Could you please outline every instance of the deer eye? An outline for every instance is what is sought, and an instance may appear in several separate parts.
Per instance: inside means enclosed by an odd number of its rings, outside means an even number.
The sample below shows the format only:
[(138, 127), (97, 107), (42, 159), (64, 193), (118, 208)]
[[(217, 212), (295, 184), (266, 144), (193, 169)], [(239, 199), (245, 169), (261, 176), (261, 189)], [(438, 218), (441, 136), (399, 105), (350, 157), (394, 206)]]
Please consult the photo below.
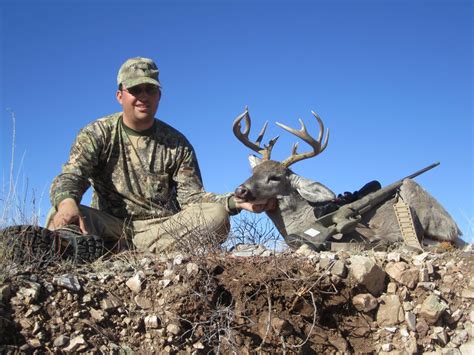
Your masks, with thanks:
[(268, 179), (269, 183), (270, 181), (274, 182), (278, 182), (281, 181), (281, 177), (280, 176), (272, 175), (274, 176), (269, 176)]

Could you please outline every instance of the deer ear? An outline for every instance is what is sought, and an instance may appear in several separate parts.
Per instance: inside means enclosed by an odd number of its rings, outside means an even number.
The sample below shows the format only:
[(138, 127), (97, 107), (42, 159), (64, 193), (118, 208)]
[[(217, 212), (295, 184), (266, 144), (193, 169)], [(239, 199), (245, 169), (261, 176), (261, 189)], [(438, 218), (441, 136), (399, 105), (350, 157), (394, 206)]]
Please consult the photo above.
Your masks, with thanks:
[(258, 157), (253, 155), (249, 155), (249, 157), (248, 157), (250, 165), (252, 169), (256, 166), (259, 165), (262, 161), (262, 159)]
[(290, 183), (293, 188), (306, 200), (314, 203), (326, 201), (334, 199), (336, 197), (334, 193), (328, 188), (322, 184), (302, 177), (296, 174), (292, 173), (289, 177)]

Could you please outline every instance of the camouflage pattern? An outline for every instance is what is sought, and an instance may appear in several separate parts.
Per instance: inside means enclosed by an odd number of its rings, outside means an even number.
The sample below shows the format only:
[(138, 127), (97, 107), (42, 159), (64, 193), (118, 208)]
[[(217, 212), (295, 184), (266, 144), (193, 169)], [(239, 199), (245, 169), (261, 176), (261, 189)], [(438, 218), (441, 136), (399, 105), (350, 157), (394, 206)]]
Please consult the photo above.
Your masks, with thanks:
[(64, 198), (71, 197), (79, 204), (84, 193), (92, 185), (94, 192), (91, 207), (101, 210), (121, 219), (141, 220), (146, 219), (168, 217), (177, 213), (188, 205), (196, 203), (217, 202), (224, 205), (229, 213), (234, 214), (232, 194), (218, 195), (204, 191), (200, 172), (193, 147), (180, 132), (163, 122), (157, 119), (149, 130), (139, 133), (127, 128), (122, 122), (122, 113), (117, 113), (102, 118), (84, 127), (79, 133), (71, 149), (69, 161), (63, 165), (61, 174), (54, 179), (50, 191), (51, 203), (55, 208)]
[(159, 71), (156, 64), (151, 59), (139, 57), (135, 57), (127, 60), (121, 67), (118, 74), (117, 79), (117, 85), (123, 84), (126, 88), (130, 88), (142, 84), (151, 84), (161, 87), (158, 77), (159, 75)]

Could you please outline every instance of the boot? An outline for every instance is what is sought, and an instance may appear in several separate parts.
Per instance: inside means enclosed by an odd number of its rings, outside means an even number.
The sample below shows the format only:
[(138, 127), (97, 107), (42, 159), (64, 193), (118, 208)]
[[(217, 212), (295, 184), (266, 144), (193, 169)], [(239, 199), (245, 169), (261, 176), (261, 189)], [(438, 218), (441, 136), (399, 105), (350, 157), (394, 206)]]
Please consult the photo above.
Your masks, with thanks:
[(38, 226), (28, 225), (16, 225), (4, 229), (0, 231), (0, 238), (3, 248), (3, 254), (12, 258), (14, 262), (23, 264), (39, 262), (40, 265), (47, 265), (53, 262), (63, 259), (71, 260), (78, 263), (92, 262), (102, 256), (105, 252), (104, 244), (101, 237), (90, 235), (82, 235), (78, 226), (69, 226), (53, 231)]

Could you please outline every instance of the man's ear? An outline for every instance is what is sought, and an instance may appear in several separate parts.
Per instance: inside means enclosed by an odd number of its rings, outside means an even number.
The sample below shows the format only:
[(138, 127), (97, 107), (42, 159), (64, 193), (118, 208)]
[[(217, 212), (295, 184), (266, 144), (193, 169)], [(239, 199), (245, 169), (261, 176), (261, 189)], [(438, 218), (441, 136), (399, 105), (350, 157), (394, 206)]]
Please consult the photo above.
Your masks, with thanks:
[(256, 166), (260, 164), (262, 161), (262, 159), (258, 157), (253, 155), (249, 155), (248, 159), (251, 167), (252, 169)]
[(117, 90), (116, 94), (116, 98), (119, 103), (122, 104), (122, 92), (121, 90)]
[(289, 179), (291, 186), (307, 201), (315, 203), (332, 200), (336, 197), (334, 193), (328, 188), (322, 184), (302, 177), (294, 173), (290, 173)]

